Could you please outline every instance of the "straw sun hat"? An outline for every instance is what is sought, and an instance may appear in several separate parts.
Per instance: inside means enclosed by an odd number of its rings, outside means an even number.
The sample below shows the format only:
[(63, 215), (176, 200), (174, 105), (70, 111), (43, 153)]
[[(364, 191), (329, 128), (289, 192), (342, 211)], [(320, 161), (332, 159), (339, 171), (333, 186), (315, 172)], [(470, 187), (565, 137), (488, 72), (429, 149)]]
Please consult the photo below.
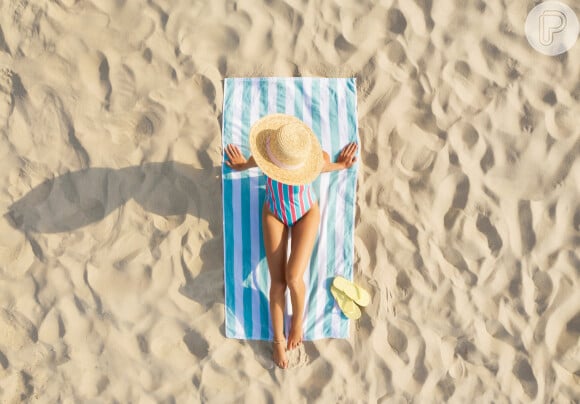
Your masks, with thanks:
[(272, 114), (264, 117), (255, 122), (251, 128), (249, 137), (251, 152), (259, 168), (269, 177), (279, 182), (291, 185), (298, 185), (310, 183), (320, 174), (323, 164), (323, 156), (320, 144), (312, 129), (299, 119), (291, 115), (279, 114)]

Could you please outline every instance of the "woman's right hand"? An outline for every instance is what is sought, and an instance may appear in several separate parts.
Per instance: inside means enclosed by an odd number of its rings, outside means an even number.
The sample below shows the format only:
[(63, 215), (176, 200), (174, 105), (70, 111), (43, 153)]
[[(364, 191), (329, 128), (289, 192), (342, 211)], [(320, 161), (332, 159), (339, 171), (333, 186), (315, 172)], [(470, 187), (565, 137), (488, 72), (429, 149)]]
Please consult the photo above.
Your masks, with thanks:
[(225, 147), (225, 152), (229, 160), (225, 162), (227, 166), (231, 168), (239, 171), (243, 170), (247, 168), (247, 159), (243, 155), (238, 147), (234, 145), (230, 144)]

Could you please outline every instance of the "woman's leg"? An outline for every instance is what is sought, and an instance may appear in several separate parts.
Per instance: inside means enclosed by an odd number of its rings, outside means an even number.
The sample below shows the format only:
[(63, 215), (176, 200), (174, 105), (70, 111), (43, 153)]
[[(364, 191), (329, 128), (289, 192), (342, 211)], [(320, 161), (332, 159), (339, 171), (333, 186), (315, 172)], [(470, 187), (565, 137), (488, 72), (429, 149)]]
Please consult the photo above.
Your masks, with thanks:
[(293, 225), (291, 235), (291, 248), (290, 257), (286, 266), (286, 283), (290, 291), (293, 311), (291, 326), (288, 339), (288, 349), (292, 349), (299, 345), (302, 340), (303, 328), (303, 319), (305, 295), (305, 287), (303, 279), (305, 270), (311, 256), (318, 231), (320, 219), (320, 214), (318, 205), (314, 204), (308, 212), (297, 222)]
[(287, 361), (285, 351), (286, 347), (283, 327), (286, 285), (285, 273), (288, 238), (288, 229), (268, 208), (264, 203), (262, 215), (264, 244), (271, 281), (270, 292), (270, 308), (272, 325), (274, 333), (274, 342), (273, 346), (274, 354), (274, 360), (279, 367), (283, 368), (287, 367)]

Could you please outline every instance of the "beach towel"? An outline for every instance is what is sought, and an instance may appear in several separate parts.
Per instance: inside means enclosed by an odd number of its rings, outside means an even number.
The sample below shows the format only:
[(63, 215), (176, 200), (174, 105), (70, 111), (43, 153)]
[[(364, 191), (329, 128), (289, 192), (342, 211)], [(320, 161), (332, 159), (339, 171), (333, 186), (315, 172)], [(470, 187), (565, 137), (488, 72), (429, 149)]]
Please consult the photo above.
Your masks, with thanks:
[[(356, 87), (354, 78), (270, 78), (226, 78), (224, 84), (224, 96), (222, 146), (233, 144), (238, 146), (246, 157), (250, 157), (249, 130), (255, 121), (267, 114), (282, 113), (296, 116), (311, 127), (333, 162), (345, 145), (358, 139), (356, 108)], [(225, 331), (227, 338), (271, 340), (273, 335), (269, 309), (269, 294), (270, 280), (262, 237), (262, 209), (265, 196), (265, 176), (258, 167), (240, 172), (226, 167), (224, 157), (222, 166), (225, 303)], [(330, 284), (335, 276), (340, 275), (352, 281), (353, 271), (355, 194), (358, 163), (349, 169), (321, 174), (312, 186), (320, 205), (321, 221), (312, 256), (304, 276), (306, 288), (304, 319), (304, 340), (327, 338), (347, 338), (349, 334), (349, 320), (341, 313), (330, 292)], [(292, 311), (288, 292), (286, 300), (285, 323), (287, 327)]]

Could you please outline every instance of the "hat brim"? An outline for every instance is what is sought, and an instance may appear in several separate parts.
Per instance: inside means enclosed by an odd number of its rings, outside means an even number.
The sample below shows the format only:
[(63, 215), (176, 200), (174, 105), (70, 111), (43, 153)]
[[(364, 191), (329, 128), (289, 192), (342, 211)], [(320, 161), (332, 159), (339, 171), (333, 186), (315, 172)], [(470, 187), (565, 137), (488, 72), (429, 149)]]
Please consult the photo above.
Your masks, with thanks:
[[(249, 138), (250, 142), (250, 149), (258, 167), (269, 177), (281, 183), (292, 185), (298, 185), (307, 184), (313, 182), (320, 173), (324, 162), (320, 143), (311, 128), (299, 119), (293, 116), (284, 114), (273, 114), (262, 117), (251, 126)], [(268, 156), (266, 145), (268, 137), (274, 133), (280, 128), (288, 123), (296, 123), (302, 125), (311, 137), (311, 151), (302, 167), (295, 170), (284, 169), (277, 166)]]

